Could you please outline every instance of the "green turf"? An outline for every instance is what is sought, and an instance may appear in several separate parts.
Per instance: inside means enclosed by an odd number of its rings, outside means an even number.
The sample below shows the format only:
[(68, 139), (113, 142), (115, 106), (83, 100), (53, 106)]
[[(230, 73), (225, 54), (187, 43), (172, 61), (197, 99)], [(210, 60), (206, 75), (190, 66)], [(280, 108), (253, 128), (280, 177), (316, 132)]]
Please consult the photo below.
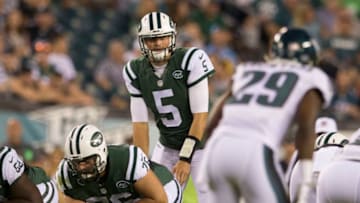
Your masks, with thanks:
[(195, 203), (199, 202), (197, 200), (197, 196), (193, 182), (191, 177), (190, 176), (190, 180), (189, 180), (184, 192), (183, 197), (183, 203)]

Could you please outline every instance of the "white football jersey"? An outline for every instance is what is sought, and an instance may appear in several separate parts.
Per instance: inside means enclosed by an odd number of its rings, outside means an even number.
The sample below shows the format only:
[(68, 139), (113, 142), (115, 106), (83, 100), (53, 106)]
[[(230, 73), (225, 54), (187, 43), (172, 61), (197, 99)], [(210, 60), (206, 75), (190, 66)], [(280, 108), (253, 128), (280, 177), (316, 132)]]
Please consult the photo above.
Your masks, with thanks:
[(15, 150), (9, 147), (5, 146), (0, 150), (1, 164), (2, 175), (1, 179), (5, 181), (10, 185), (12, 185), (23, 173), (25, 169), (24, 163), (23, 162), (18, 155)]
[(223, 118), (219, 125), (238, 132), (239, 136), (246, 136), (250, 138), (259, 139), (272, 148), (278, 148), (279, 144), (292, 121), (298, 105), (302, 98), (309, 90), (316, 89), (321, 95), (324, 101), (324, 107), (328, 106), (333, 95), (333, 88), (330, 80), (324, 72), (318, 68), (304, 65), (289, 61), (274, 61), (265, 63), (247, 63), (239, 65), (233, 77), (232, 93), (233, 97), (227, 101), (223, 109)]

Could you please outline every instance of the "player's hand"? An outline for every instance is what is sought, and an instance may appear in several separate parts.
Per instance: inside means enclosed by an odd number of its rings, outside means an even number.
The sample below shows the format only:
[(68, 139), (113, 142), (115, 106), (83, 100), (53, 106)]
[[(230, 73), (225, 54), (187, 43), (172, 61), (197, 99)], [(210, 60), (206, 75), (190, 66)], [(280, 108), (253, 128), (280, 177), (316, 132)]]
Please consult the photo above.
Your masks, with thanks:
[(180, 185), (182, 185), (188, 180), (190, 173), (190, 163), (189, 163), (185, 161), (179, 160), (175, 165), (173, 169), (173, 173), (178, 181), (179, 181)]

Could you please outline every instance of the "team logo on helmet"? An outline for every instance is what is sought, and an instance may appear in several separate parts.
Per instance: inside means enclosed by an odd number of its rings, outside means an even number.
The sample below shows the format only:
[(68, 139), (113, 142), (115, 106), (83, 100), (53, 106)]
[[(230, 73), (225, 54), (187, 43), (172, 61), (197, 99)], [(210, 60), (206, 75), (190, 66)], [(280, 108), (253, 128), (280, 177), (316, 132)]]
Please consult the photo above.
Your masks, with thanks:
[(92, 147), (96, 147), (101, 145), (103, 141), (103, 137), (101, 133), (100, 132), (96, 132), (96, 133), (93, 134), (95, 135), (92, 135), (90, 143)]

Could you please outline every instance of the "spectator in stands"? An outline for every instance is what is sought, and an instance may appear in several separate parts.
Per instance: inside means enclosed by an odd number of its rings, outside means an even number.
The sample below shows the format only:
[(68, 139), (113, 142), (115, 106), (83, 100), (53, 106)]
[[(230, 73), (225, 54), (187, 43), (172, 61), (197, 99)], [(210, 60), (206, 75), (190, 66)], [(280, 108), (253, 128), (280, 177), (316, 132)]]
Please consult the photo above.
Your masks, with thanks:
[(222, 61), (226, 61), (226, 63), (232, 64), (231, 65), (233, 69), (236, 63), (237, 64), (238, 60), (236, 54), (231, 46), (232, 38), (231, 31), (226, 28), (221, 28), (219, 27), (211, 31), (210, 41), (209, 44), (205, 47), (205, 51), (209, 54), (209, 56), (215, 55)]
[(80, 85), (77, 80), (68, 81), (65, 78), (64, 70), (55, 68), (55, 66), (49, 63), (49, 54), (53, 46), (49, 42), (43, 41), (36, 41), (34, 48), (35, 52), (34, 59), (36, 68), (39, 73), (38, 77), (40, 81), (40, 86), (45, 88), (44, 89), (47, 93), (41, 95), (49, 95), (51, 101), (55, 104), (78, 105), (91, 105), (95, 103), (94, 99), (88, 94), (81, 89)]
[(5, 29), (6, 45), (7, 47), (11, 47), (15, 49), (15, 52), (18, 57), (21, 57), (26, 56), (30, 54), (30, 49), (28, 36), (25, 29), (24, 20), (23, 16), (20, 10), (12, 10), (8, 15), (6, 19)]
[(179, 47), (195, 47), (204, 48), (205, 44), (203, 35), (200, 27), (199, 24), (193, 21), (187, 21), (182, 27), (180, 31), (178, 33), (177, 42), (179, 45)]
[(334, 95), (331, 107), (335, 114), (335, 117), (340, 121), (347, 121), (355, 119), (360, 119), (360, 100), (359, 95), (357, 95), (355, 88), (354, 90), (354, 85), (357, 80), (359, 76), (359, 72), (355, 67), (349, 66), (350, 67), (340, 69), (338, 72), (335, 83), (336, 91), (335, 95)]
[(69, 38), (68, 36), (64, 34), (59, 34), (61, 35), (56, 36), (52, 44), (52, 50), (49, 54), (48, 59), (48, 63), (54, 67), (62, 76), (66, 81), (71, 81), (75, 80), (77, 75), (75, 67), (72, 59), (69, 55)]
[(42, 150), (36, 149), (32, 146), (24, 141), (23, 136), (23, 127), (21, 121), (15, 118), (10, 118), (7, 120), (6, 127), (6, 139), (7, 137), (6, 143), (3, 144), (3, 146), (7, 146), (11, 147), (15, 150), (25, 163), (30, 164), (34, 164), (39, 163), (45, 158), (45, 154)]
[(326, 39), (323, 43), (324, 51), (333, 53), (331, 55), (343, 62), (350, 63), (356, 56), (360, 51), (360, 38), (358, 34), (357, 26), (359, 22), (351, 12), (351, 10), (343, 9), (339, 11), (337, 16), (335, 20), (335, 28), (333, 33), (327, 41)]
[(24, 58), (20, 60), (19, 64), (14, 73), (10, 74), (7, 83), (8, 90), (13, 98), (17, 101), (21, 100), (29, 103), (29, 105), (44, 104), (49, 104), (56, 103), (56, 99), (58, 96), (58, 92), (54, 91), (49, 88), (48, 84), (43, 83), (36, 77), (38, 70), (36, 64), (29, 58)]
[(51, 89), (52, 90), (58, 93), (56, 100), (57, 104), (74, 105), (78, 105), (82, 106), (87, 105), (94, 105), (95, 101), (93, 97), (81, 89), (80, 85), (76, 82), (67, 82), (63, 77), (60, 72), (54, 68), (52, 68), (49, 77), (49, 85)]
[(198, 9), (191, 13), (191, 19), (200, 24), (201, 29), (206, 41), (210, 38), (211, 31), (219, 27), (223, 27), (225, 24), (222, 17), (221, 12), (220, 3), (216, 1), (208, 1), (207, 3), (203, 5), (201, 9)]
[(34, 24), (30, 26), (28, 32), (29, 30), (30, 38), (31, 42), (33, 43), (38, 40), (42, 40), (51, 41), (58, 35), (63, 32), (63, 30), (61, 26), (56, 22), (55, 17), (50, 8), (43, 8), (39, 10), (38, 10), (34, 17)]
[(125, 56), (126, 48), (123, 43), (119, 40), (115, 39), (110, 41), (108, 45), (108, 54), (106, 58), (100, 63), (95, 72), (94, 77), (96, 81), (98, 88), (99, 96), (103, 102), (112, 104), (111, 106), (119, 110), (124, 110), (128, 109), (128, 105), (129, 101), (127, 92), (124, 83), (122, 75), (123, 68), (125, 64), (126, 60)]

